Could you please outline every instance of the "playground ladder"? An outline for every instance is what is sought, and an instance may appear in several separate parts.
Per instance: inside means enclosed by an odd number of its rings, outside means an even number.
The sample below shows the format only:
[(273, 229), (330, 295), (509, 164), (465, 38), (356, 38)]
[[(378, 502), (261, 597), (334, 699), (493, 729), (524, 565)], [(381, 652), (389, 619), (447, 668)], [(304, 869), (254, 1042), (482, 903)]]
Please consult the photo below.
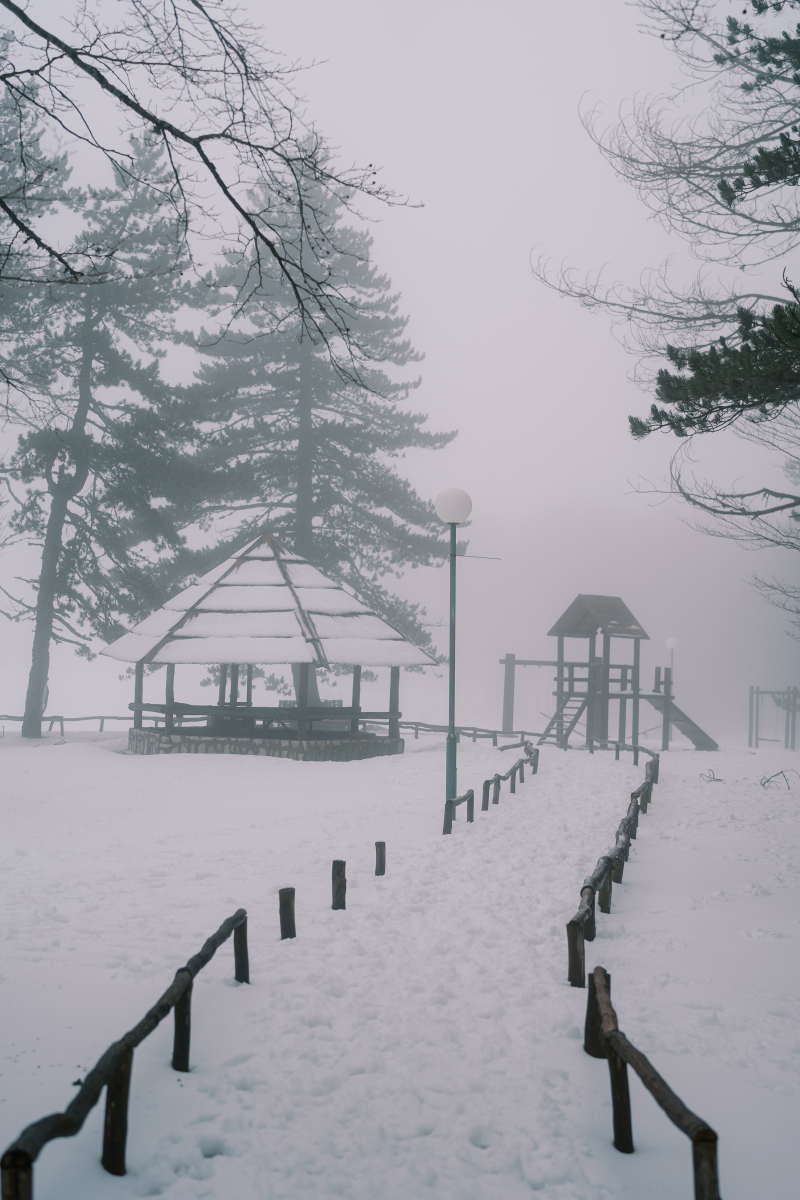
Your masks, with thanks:
[[(553, 742), (557, 745), (566, 744), (585, 709), (589, 698), (586, 693), (568, 692), (536, 744), (541, 745), (549, 741)], [(557, 731), (557, 726), (560, 720), (563, 724), (563, 729), (560, 739)]]

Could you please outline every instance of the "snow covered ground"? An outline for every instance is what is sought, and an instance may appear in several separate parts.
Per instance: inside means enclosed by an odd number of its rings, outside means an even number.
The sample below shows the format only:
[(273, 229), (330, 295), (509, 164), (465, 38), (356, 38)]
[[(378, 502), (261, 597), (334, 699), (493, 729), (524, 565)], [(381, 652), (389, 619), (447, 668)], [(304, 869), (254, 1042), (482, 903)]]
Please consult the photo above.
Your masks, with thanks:
[[(3, 904), (0, 1051), (0, 1145), (5, 1146), (32, 1120), (63, 1107), (103, 1049), (138, 1020), (204, 938), (240, 905), (248, 909), (252, 985), (234, 985), (232, 944), (224, 946), (194, 984), (191, 1073), (172, 1072), (170, 1019), (134, 1055), (127, 1177), (114, 1179), (101, 1169), (102, 1103), (76, 1138), (48, 1144), (36, 1164), (36, 1200), (91, 1200), (163, 1195), (172, 1200), (294, 1200), (298, 1198), (513, 1200), (533, 1193), (552, 1200), (674, 1200), (692, 1195), (690, 1147), (631, 1074), (635, 1155), (613, 1151), (607, 1067), (581, 1050), (586, 992), (567, 986), (565, 922), (576, 909), (580, 884), (609, 843), (644, 769), (604, 754), (542, 752), (539, 774), (467, 827), (462, 806), (451, 838), (441, 837), (444, 754), (441, 739), (409, 740), (405, 757), (346, 764), (306, 764), (264, 758), (127, 757), (120, 735), (68, 735), (65, 743), (54, 733), (39, 746), (24, 745), (13, 735), (0, 742)], [(800, 1120), (798, 776), (760, 787), (762, 777), (793, 766), (798, 756), (782, 751), (675, 752), (663, 756), (661, 778), (608, 916), (598, 915), (598, 938), (587, 949), (587, 965), (609, 968), (621, 1027), (687, 1103), (719, 1131), (721, 1184), (725, 1200), (795, 1195), (797, 1130)], [(514, 753), (461, 743), (460, 790), (509, 765)], [(298, 938), (279, 941), (277, 890), (296, 886)], [(347, 859), (347, 911), (330, 910), (330, 871), (332, 858)], [(387, 875), (374, 878), (374, 841), (387, 844)], [(724, 783), (701, 780), (710, 767)]]

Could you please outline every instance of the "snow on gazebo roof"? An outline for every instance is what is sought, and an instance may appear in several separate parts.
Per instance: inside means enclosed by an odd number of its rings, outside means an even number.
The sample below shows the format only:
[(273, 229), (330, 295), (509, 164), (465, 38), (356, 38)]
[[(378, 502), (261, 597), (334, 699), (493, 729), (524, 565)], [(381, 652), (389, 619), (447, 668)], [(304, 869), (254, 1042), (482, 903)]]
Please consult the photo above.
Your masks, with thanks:
[(435, 665), (435, 659), (403, 636), (370, 609), (299, 556), (288, 551), (276, 537), (264, 532), (243, 550), (198, 580), (100, 653), (125, 662), (181, 664), (280, 664), (307, 663), (323, 668), (332, 663), (365, 666)]

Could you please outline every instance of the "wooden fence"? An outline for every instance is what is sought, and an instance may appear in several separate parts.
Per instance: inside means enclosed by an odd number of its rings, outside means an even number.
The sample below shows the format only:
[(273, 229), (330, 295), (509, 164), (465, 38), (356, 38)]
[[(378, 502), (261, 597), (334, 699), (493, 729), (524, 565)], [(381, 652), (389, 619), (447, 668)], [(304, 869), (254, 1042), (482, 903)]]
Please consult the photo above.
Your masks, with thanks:
[(246, 910), (240, 908), (206, 941), (201, 950), (177, 971), (172, 984), (138, 1024), (106, 1050), (86, 1077), (77, 1094), (64, 1111), (47, 1116), (28, 1126), (6, 1150), (0, 1161), (2, 1181), (2, 1200), (33, 1200), (33, 1165), (44, 1146), (55, 1138), (75, 1136), (98, 1101), (104, 1086), (107, 1091), (102, 1158), (102, 1166), (112, 1175), (121, 1176), (126, 1173), (125, 1156), (128, 1121), (128, 1105), (133, 1051), (174, 1008), (175, 1020), (172, 1068), (184, 1072), (189, 1070), (191, 998), (194, 977), (211, 960), (219, 946), (234, 934), (235, 979), (241, 983), (249, 983)]
[(567, 924), (568, 962), (568, 980), (572, 987), (586, 987), (585, 942), (594, 940), (596, 933), (596, 903), (602, 912), (610, 913), (613, 883), (620, 883), (623, 877), (624, 865), (629, 856), (630, 844), (637, 836), (639, 812), (646, 814), (652, 797), (652, 790), (659, 778), (659, 756), (653, 752), (645, 751), (652, 756), (645, 769), (645, 782), (631, 794), (628, 809), (617, 830), (615, 846), (599, 859), (593, 873), (585, 879), (581, 889), (579, 909)]
[[(483, 786), (481, 811), (488, 811), (490, 789), (492, 793), (492, 804), (499, 804), (501, 783), (510, 780), (510, 792), (515, 794), (517, 778), (524, 783), (524, 769), (526, 764), (530, 767), (532, 776), (537, 773), (538, 767), (539, 749), (532, 746), (529, 740), (500, 748), (504, 750), (525, 746), (525, 757), (518, 759), (504, 775), (496, 774), (490, 779), (484, 781)], [(467, 803), (467, 823), (474, 822), (474, 791), (471, 789), (462, 796), (446, 800), (444, 810), (444, 818), (443, 835), (451, 834), (453, 822), (456, 818), (456, 808), (463, 803)]]
[(592, 1057), (608, 1059), (613, 1113), (614, 1147), (625, 1154), (634, 1152), (627, 1065), (634, 1069), (644, 1085), (670, 1119), (692, 1142), (695, 1200), (719, 1200), (717, 1153), (718, 1135), (705, 1121), (689, 1110), (641, 1052), (633, 1046), (619, 1027), (616, 1013), (610, 999), (610, 976), (602, 966), (597, 966), (589, 978), (584, 1044), (585, 1051)]

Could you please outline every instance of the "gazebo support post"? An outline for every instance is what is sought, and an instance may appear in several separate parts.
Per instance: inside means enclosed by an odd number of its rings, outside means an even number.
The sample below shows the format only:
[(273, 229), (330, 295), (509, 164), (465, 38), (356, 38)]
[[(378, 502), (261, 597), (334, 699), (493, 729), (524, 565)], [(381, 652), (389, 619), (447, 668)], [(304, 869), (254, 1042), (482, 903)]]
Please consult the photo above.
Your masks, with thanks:
[[(351, 705), (354, 712), (360, 711), (361, 693), (361, 675), (362, 667), (357, 665), (353, 670), (352, 700)], [(358, 716), (354, 716), (351, 720), (350, 730), (352, 734), (357, 734), (359, 730), (359, 721)]]
[(246, 702), (248, 707), (252, 707), (253, 677), (253, 664), (247, 664), (246, 687)]
[[(144, 662), (141, 661), (136, 663), (135, 670), (135, 685), (134, 700), (135, 704), (140, 705), (143, 703), (143, 690)], [(143, 717), (142, 710), (139, 708), (134, 710), (134, 729), (143, 729)]]
[(632, 703), (632, 723), (631, 740), (634, 747), (634, 766), (638, 765), (639, 719), (640, 671), (640, 638), (634, 638), (634, 653), (632, 683), (633, 698)]
[(564, 635), (558, 635), (557, 642), (557, 664), (556, 687), (558, 717), (556, 727), (556, 744), (560, 749), (563, 744), (564, 724), (562, 711), (562, 706), (564, 702)]
[(167, 664), (166, 680), (165, 703), (165, 733), (173, 733), (174, 686), (175, 664)]
[(400, 666), (392, 666), (390, 676), (389, 725), (389, 738), (394, 739), (399, 739), (399, 704), (400, 670)]
[(238, 664), (231, 664), (230, 671), (230, 708), (233, 710), (237, 709), (238, 703), (239, 668)]
[(600, 703), (600, 725), (599, 734), (601, 742), (607, 749), (608, 741), (609, 713), (610, 666), (611, 635), (605, 633), (603, 637), (601, 682), (602, 696)]
[(621, 666), (619, 714), (618, 737), (618, 743), (625, 744), (627, 728), (627, 701), (625, 695), (628, 685), (628, 666)]
[(298, 740), (305, 741), (309, 738), (309, 724), (307, 716), (309, 683), (309, 663), (299, 664), (298, 677), (298, 694), (297, 698), (298, 716)]
[(595, 731), (596, 713), (596, 669), (594, 662), (596, 655), (596, 636), (593, 632), (589, 637), (588, 656), (587, 683), (586, 734), (586, 745), (592, 750)]
[(224, 706), (225, 702), (227, 686), (227, 664), (220, 664), (220, 676), (218, 702), (218, 706)]

